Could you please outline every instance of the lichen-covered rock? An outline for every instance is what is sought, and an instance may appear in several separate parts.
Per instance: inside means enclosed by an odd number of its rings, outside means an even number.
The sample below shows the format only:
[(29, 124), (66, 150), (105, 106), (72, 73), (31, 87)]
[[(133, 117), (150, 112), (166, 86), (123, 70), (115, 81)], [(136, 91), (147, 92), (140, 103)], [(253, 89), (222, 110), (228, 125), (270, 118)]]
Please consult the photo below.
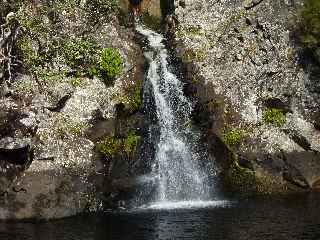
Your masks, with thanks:
[[(320, 155), (311, 153), (320, 151), (320, 134), (316, 119), (320, 104), (320, 95), (316, 89), (319, 83), (317, 78), (299, 63), (301, 58), (293, 37), (295, 32), (294, 20), (297, 16), (302, 5), (303, 1), (274, 1), (270, 0), (256, 1), (231, 1), (227, 0), (217, 1), (185, 0), (187, 1), (176, 1), (176, 13), (179, 24), (175, 36), (174, 46), (177, 54), (184, 63), (188, 85), (187, 92), (198, 100), (194, 115), (195, 122), (204, 128), (208, 135), (213, 134), (222, 140), (231, 152), (235, 153), (235, 160), (244, 159), (249, 162), (256, 180), (267, 178), (282, 186), (276, 190), (269, 184), (264, 184), (265, 192), (288, 192), (288, 184), (294, 191), (315, 189), (315, 185), (320, 174), (318, 167), (320, 163)], [(230, 164), (225, 164), (226, 157), (221, 154), (219, 149), (210, 148), (220, 165), (224, 167), (223, 176), (230, 176)], [(209, 144), (217, 145), (212, 142), (212, 137), (207, 137)], [(300, 164), (293, 164), (298, 157)], [(238, 133), (233, 136), (229, 133)]]
[[(57, 52), (50, 63), (46, 62), (34, 72), (25, 71), (17, 72), (8, 89), (7, 94), (1, 95), (0, 106), (0, 220), (12, 220), (33, 218), (40, 219), (52, 219), (70, 216), (87, 211), (94, 211), (100, 208), (104, 192), (110, 192), (108, 180), (109, 169), (105, 165), (110, 164), (96, 152), (95, 144), (103, 137), (108, 135), (113, 136), (116, 130), (117, 106), (120, 104), (131, 105), (131, 96), (128, 89), (140, 88), (141, 79), (135, 79), (142, 76), (136, 73), (139, 69), (141, 55), (139, 46), (135, 43), (132, 29), (126, 29), (121, 26), (114, 11), (102, 17), (109, 20), (97, 24), (91, 23), (88, 15), (90, 9), (68, 6), (69, 2), (65, 3), (59, 2), (59, 7), (66, 8), (65, 12), (58, 8), (52, 10), (54, 19), (47, 19), (49, 16), (39, 15), (45, 20), (40, 24), (47, 24), (42, 33), (35, 29), (27, 29), (40, 35), (39, 42), (50, 49), (50, 36), (64, 43), (60, 36), (66, 36), (76, 39), (82, 37), (94, 41), (100, 48), (113, 48), (120, 52), (121, 60), (121, 71), (114, 80), (108, 79), (108, 83), (98, 74), (89, 77), (83, 66), (75, 70), (62, 60), (65, 53)], [(39, 17), (31, 5), (24, 6), (29, 11), (27, 16), (20, 12), (21, 20), (28, 21)], [(59, 33), (55, 33), (51, 27), (51, 23), (59, 27)], [(37, 3), (39, 8), (46, 3)], [(17, 153), (21, 153), (20, 158), (15, 157)]]

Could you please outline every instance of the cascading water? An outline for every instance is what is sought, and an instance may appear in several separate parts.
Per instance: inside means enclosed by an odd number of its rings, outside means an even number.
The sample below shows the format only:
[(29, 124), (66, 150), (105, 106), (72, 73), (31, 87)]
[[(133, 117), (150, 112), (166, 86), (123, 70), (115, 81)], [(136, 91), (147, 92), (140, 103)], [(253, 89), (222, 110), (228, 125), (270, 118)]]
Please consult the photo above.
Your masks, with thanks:
[(210, 193), (212, 189), (212, 185), (208, 183), (208, 175), (206, 171), (203, 171), (200, 165), (201, 159), (200, 154), (195, 149), (198, 142), (198, 137), (189, 127), (192, 105), (184, 95), (183, 90), (183, 85), (175, 75), (169, 70), (168, 57), (168, 52), (163, 43), (164, 39), (163, 36), (138, 24), (136, 28), (138, 32), (147, 38), (148, 42), (148, 49), (144, 54), (149, 63), (146, 84), (152, 93), (159, 127), (159, 137), (156, 149), (155, 160), (152, 168), (153, 174), (157, 179), (157, 189), (153, 206), (168, 206), (176, 204), (187, 205), (192, 202), (195, 203), (202, 203), (210, 199)]

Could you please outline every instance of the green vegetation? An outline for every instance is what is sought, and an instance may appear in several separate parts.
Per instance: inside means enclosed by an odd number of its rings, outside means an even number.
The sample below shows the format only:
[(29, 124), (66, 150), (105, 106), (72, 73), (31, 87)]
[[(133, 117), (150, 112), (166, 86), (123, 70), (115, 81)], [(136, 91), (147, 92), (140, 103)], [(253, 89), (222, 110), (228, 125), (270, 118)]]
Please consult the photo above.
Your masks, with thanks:
[[(68, 76), (72, 73), (74, 77), (98, 77), (109, 82), (120, 72), (122, 63), (120, 55), (115, 49), (111, 48), (102, 49), (87, 32), (77, 33), (75, 37), (70, 38), (69, 29), (60, 30), (64, 27), (65, 21), (73, 22), (78, 18), (82, 19), (82, 28), (90, 30), (96, 24), (100, 21), (104, 21), (118, 9), (118, 0), (98, 0), (86, 1), (79, 5), (79, 1), (73, 0), (64, 1), (60, 0), (43, 3), (33, 3), (22, 0), (14, 2), (11, 1), (0, 3), (1, 8), (6, 12), (0, 12), (0, 23), (6, 22), (6, 15), (11, 11), (16, 12), (12, 16), (12, 25), (19, 26), (19, 30), (16, 43), (13, 50), (16, 54), (15, 59), (21, 60), (18, 67), (23, 71), (31, 73), (39, 80), (45, 80), (52, 77), (41, 73), (47, 71), (57, 72), (54, 66), (59, 66), (59, 69), (64, 69), (62, 78), (66, 77), (68, 66), (69, 68)], [(72, 80), (73, 85), (78, 85), (79, 82)], [(93, 18), (94, 22), (89, 21), (90, 16)]]
[(239, 144), (243, 134), (241, 129), (235, 128), (231, 128), (229, 129), (225, 129), (222, 135), (222, 139), (224, 143), (230, 146), (235, 146), (233, 145)]
[[(65, 64), (71, 68), (74, 72), (75, 77), (87, 76), (90, 77), (96, 76), (102, 78), (105, 82), (113, 79), (121, 70), (122, 62), (121, 57), (117, 50), (110, 48), (101, 49), (95, 42), (86, 38), (73, 38), (64, 40), (60, 39), (54, 48), (50, 46), (55, 44), (49, 40), (47, 41), (49, 49), (42, 50), (38, 47), (32, 46), (39, 43), (43, 36), (34, 36), (34, 39), (27, 34), (22, 34), (19, 38), (17, 45), (26, 68), (41, 79), (48, 79), (42, 76), (37, 75), (46, 71), (48, 72), (47, 66), (52, 61), (53, 57), (59, 55), (63, 57)], [(76, 85), (78, 84), (74, 81), (73, 81)]]
[(74, 124), (70, 126), (70, 132), (75, 135), (78, 136), (80, 136), (84, 134), (84, 131), (90, 126), (86, 123), (74, 123)]
[(131, 93), (130, 104), (131, 109), (135, 110), (139, 109), (139, 108), (141, 104), (141, 90), (140, 86), (135, 86), (137, 87), (133, 88), (133, 92)]
[(257, 192), (256, 187), (257, 189), (257, 179), (255, 175), (255, 172), (245, 168), (240, 167), (236, 160), (231, 165), (226, 174), (224, 177), (224, 180), (228, 186), (231, 191), (235, 193), (239, 193), (243, 195), (251, 194)]
[(34, 84), (29, 78), (28, 80), (24, 79), (21, 79), (17, 80), (13, 83), (14, 89), (20, 93), (26, 94), (30, 94), (34, 92)]
[(122, 142), (123, 148), (127, 155), (129, 155), (135, 151), (136, 149), (136, 147), (140, 138), (141, 137), (137, 135), (135, 131), (131, 130), (130, 130), (127, 135), (126, 138), (124, 138)]
[(91, 77), (97, 76), (103, 79), (106, 83), (113, 79), (115, 76), (121, 72), (122, 62), (121, 56), (118, 51), (112, 48), (104, 48), (101, 50), (95, 42), (80, 38), (74, 38), (66, 41), (61, 51), (67, 65), (73, 69), (76, 70), (75, 75), (77, 77), (84, 75)]
[(41, 56), (35, 51), (34, 50), (32, 46), (32, 42), (29, 37), (25, 36), (22, 36), (18, 39), (17, 44), (17, 45), (19, 49), (21, 52), (21, 56), (24, 61), (25, 64), (30, 67), (33, 66), (38, 66), (42, 64), (43, 60)]
[(301, 22), (300, 26), (301, 28), (301, 34), (300, 39), (303, 46), (309, 48), (313, 49), (316, 48), (320, 48), (320, 1), (318, 0), (305, 0), (305, 4), (303, 9), (301, 13)]
[(97, 150), (101, 153), (108, 157), (112, 157), (112, 156), (118, 148), (121, 143), (120, 139), (118, 139), (114, 137), (109, 137), (109, 136), (107, 137), (101, 141), (97, 143)]
[(187, 63), (191, 62), (195, 60), (201, 62), (203, 62), (205, 60), (206, 54), (204, 50), (202, 49), (192, 50), (194, 49), (187, 49), (184, 53), (182, 57), (182, 61), (186, 63)]
[(192, 35), (201, 35), (201, 27), (199, 26), (189, 26), (186, 30), (186, 32)]
[(112, 12), (118, 9), (119, 5), (119, 0), (89, 0), (91, 1), (86, 1), (85, 6), (84, 8), (87, 14), (87, 16), (90, 21), (97, 22), (101, 20), (102, 19), (104, 19), (110, 15), (110, 12)]
[(138, 144), (140, 137), (135, 131), (131, 130), (130, 130), (125, 137), (119, 138), (111, 136), (108, 136), (102, 140), (97, 143), (97, 150), (101, 153), (107, 157), (112, 157), (114, 153), (119, 152), (124, 152), (129, 156), (135, 152), (137, 144)]
[(58, 82), (63, 80), (65, 76), (65, 72), (57, 69), (52, 69), (40, 67), (32, 67), (31, 70), (34, 75), (40, 80), (48, 82), (50, 81), (53, 82), (55, 81)]
[(98, 61), (97, 52), (97, 45), (92, 41), (85, 39), (79, 38), (75, 38), (73, 39), (68, 39), (63, 45), (62, 50), (61, 48), (61, 53), (65, 60), (67, 65), (74, 69), (85, 69), (89, 66), (93, 65), (94, 64)]
[(269, 109), (264, 110), (262, 115), (263, 121), (269, 124), (271, 124), (280, 127), (284, 125), (286, 121), (285, 115), (281, 109), (271, 108), (267, 108)]
[(50, 37), (49, 33), (50, 31), (50, 23), (45, 23), (46, 19), (41, 15), (32, 16), (28, 16), (25, 12), (19, 12), (16, 18), (20, 25), (21, 29), (16, 45), (18, 54), (19, 56), (24, 62), (25, 67), (28, 68), (47, 65), (45, 64), (50, 63), (57, 50), (57, 46), (59, 46), (55, 38)]
[(113, 78), (118, 74), (120, 73), (122, 66), (122, 61), (119, 52), (112, 48), (105, 48), (101, 50), (100, 69), (102, 76), (105, 76), (109, 79)]

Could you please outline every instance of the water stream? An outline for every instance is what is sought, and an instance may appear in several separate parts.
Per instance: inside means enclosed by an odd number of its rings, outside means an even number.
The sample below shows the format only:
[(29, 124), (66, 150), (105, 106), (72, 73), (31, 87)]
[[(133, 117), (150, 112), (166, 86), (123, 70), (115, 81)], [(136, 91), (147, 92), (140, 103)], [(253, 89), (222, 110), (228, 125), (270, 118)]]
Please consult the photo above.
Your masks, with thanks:
[(154, 163), (152, 169), (152, 175), (156, 176), (157, 180), (157, 189), (152, 206), (157, 208), (161, 208), (197, 205), (207, 205), (211, 197), (211, 190), (214, 186), (209, 184), (207, 171), (203, 170), (200, 165), (203, 156), (195, 149), (199, 141), (198, 136), (190, 127), (190, 116), (192, 108), (192, 104), (184, 95), (182, 82), (178, 78), (170, 69), (168, 60), (169, 55), (164, 43), (164, 37), (161, 35), (138, 24), (136, 30), (148, 39), (148, 47), (144, 54), (149, 64), (145, 90), (150, 92), (145, 96), (154, 97), (155, 108), (159, 129), (159, 138), (157, 143)]

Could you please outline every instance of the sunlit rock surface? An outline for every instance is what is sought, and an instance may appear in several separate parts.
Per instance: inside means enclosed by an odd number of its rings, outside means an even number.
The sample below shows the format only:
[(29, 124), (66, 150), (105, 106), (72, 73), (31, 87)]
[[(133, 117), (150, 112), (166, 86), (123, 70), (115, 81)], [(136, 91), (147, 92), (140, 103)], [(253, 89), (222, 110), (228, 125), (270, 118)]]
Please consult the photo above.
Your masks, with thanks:
[[(307, 69), (303, 69), (299, 64), (300, 59), (294, 37), (295, 19), (303, 1), (274, 1), (270, 0), (258, 1), (214, 1), (186, 0), (175, 1), (177, 18), (179, 23), (176, 33), (174, 45), (178, 55), (186, 65), (186, 73), (189, 84), (195, 86), (196, 90), (191, 91), (193, 96), (197, 98), (202, 106), (194, 115), (199, 115), (205, 108), (208, 116), (201, 118), (210, 121), (207, 131), (225, 142), (226, 132), (232, 128), (239, 132), (240, 138), (231, 144), (226, 143), (229, 152), (236, 153), (240, 166), (243, 158), (250, 166), (252, 175), (257, 178), (266, 177), (262, 182), (263, 188), (254, 188), (259, 192), (279, 192), (303, 189), (311, 189), (320, 177), (319, 167), (320, 163), (320, 133), (317, 125), (320, 102), (319, 79), (311, 76)], [(281, 126), (268, 123), (264, 120), (264, 114), (267, 108), (280, 109), (285, 115), (285, 121)], [(220, 163), (226, 162), (228, 157), (218, 153), (222, 149), (212, 149), (213, 153)], [(241, 185), (242, 183), (233, 182), (230, 184)], [(297, 157), (300, 164), (295, 164)], [(311, 172), (314, 177), (308, 177)]]
[[(91, 79), (84, 77), (77, 78), (57, 76), (53, 79), (37, 81), (29, 75), (18, 75), (9, 89), (10, 94), (0, 99), (0, 216), (0, 220), (14, 219), (13, 220), (33, 218), (40, 219), (51, 219), (71, 216), (88, 211), (95, 211), (101, 206), (101, 196), (106, 189), (103, 178), (105, 173), (104, 163), (96, 153), (94, 140), (108, 134), (112, 135), (115, 127), (113, 120), (116, 116), (116, 105), (120, 103), (126, 103), (127, 97), (124, 89), (136, 84), (132, 76), (135, 72), (140, 49), (133, 39), (132, 29), (126, 29), (120, 25), (115, 15), (110, 21), (97, 26), (91, 37), (102, 47), (111, 47), (119, 49), (123, 64), (122, 71), (115, 80), (113, 85), (108, 86), (101, 80), (95, 77)], [(62, 15), (61, 19), (62, 29), (68, 36), (77, 35), (86, 28), (84, 16), (80, 15), (72, 20)], [(52, 69), (68, 69), (57, 61)], [(102, 118), (108, 125), (102, 129), (97, 125)]]

